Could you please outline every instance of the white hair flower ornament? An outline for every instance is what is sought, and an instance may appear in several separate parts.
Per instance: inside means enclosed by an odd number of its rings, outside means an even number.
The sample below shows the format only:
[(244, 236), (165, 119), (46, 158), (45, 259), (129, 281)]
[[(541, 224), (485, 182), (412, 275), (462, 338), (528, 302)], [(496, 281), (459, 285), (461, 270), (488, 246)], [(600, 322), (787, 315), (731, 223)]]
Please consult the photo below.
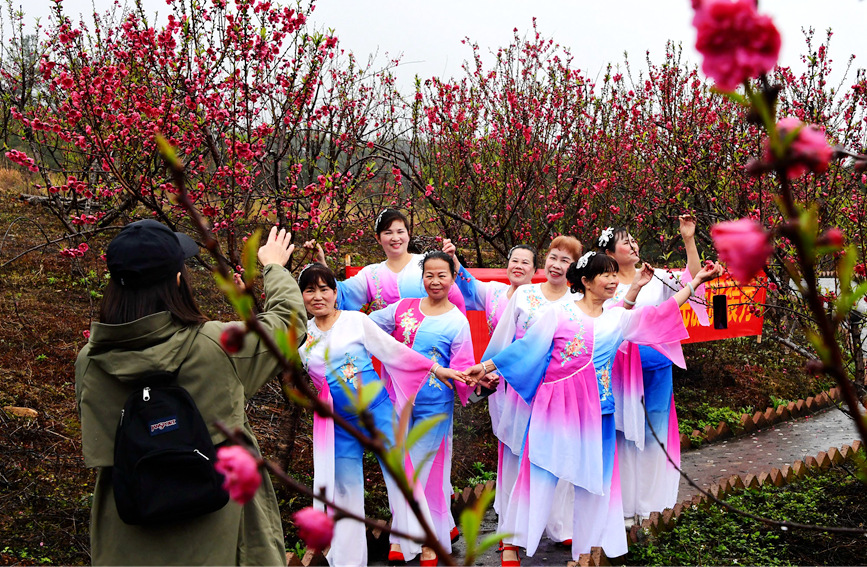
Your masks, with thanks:
[(591, 257), (595, 256), (597, 252), (591, 251), (585, 254), (577, 261), (576, 266), (577, 270), (586, 267)]
[(605, 247), (609, 242), (612, 237), (613, 237), (614, 231), (613, 227), (610, 226), (603, 230), (598, 240), (598, 246)]

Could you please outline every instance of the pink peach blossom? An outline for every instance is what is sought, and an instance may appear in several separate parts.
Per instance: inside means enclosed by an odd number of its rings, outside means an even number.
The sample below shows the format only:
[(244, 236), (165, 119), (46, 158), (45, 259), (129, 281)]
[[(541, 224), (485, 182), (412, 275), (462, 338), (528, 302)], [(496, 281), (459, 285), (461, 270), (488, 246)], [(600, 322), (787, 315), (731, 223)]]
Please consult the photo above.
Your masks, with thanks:
[(307, 507), (293, 514), (292, 518), (298, 530), (299, 537), (306, 543), (307, 547), (317, 551), (322, 550), (330, 544), (333, 536), (334, 522), (327, 514), (312, 507)]
[(748, 284), (766, 265), (769, 257), (773, 251), (773, 247), (770, 236), (759, 223), (751, 219), (745, 218), (735, 221), (728, 221), (715, 224), (711, 228), (711, 236), (720, 260), (726, 264), (729, 271), (736, 281), (742, 284)]
[(748, 79), (756, 77), (773, 69), (777, 62), (781, 45), (781, 37), (770, 17), (758, 14), (754, 0), (703, 0), (692, 2), (695, 9), (693, 24), (697, 31), (696, 48), (703, 56), (702, 71), (715, 82), (718, 89), (729, 92)]
[[(777, 129), (780, 137), (784, 139), (793, 132), (800, 129), (788, 147), (784, 160), (787, 164), (787, 176), (791, 179), (799, 177), (809, 170), (815, 173), (821, 173), (826, 172), (835, 150), (827, 143), (824, 128), (813, 125), (806, 125), (795, 117), (787, 117), (780, 120), (777, 124)], [(773, 154), (766, 140), (765, 149), (765, 161), (773, 162)]]
[(258, 469), (258, 463), (251, 453), (242, 447), (234, 445), (218, 449), (215, 469), (225, 477), (223, 487), (229, 494), (230, 498), (242, 505), (246, 504), (255, 494), (262, 481), (261, 475)]

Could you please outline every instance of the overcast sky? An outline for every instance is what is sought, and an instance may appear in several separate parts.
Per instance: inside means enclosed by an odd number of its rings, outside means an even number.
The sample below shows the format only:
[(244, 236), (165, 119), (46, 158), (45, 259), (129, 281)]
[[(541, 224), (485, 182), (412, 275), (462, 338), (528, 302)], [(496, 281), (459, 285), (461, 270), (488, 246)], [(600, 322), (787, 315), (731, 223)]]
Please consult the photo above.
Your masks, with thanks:
[[(413, 76), (460, 76), (461, 63), (471, 55), (470, 48), (460, 43), (466, 36), (479, 44), (484, 53), (509, 44), (515, 27), (523, 34), (529, 30), (535, 16), (542, 34), (571, 49), (575, 65), (593, 78), (609, 62), (616, 63), (623, 60), (623, 52), (628, 50), (633, 66), (640, 66), (648, 49), (655, 61), (661, 60), (666, 40), (682, 43), (688, 59), (697, 63), (699, 59), (693, 48), (695, 34), (691, 26), (691, 0), (623, 0), (608, 2), (579, 0), (318, 0), (313, 19), (314, 26), (321, 29), (334, 28), (342, 47), (363, 59), (377, 50), (383, 63), (387, 52), (392, 58), (400, 54), (403, 64), (397, 71), (398, 80), (404, 89), (411, 89)], [(814, 27), (820, 40), (829, 26), (834, 32), (831, 54), (840, 71), (851, 53), (856, 55), (854, 67), (867, 67), (867, 0), (760, 0), (760, 11), (772, 16), (783, 37), (783, 49), (779, 64), (801, 69), (798, 55), (803, 52), (802, 27)], [(69, 14), (92, 12), (93, 3), (85, 0), (63, 0)], [(47, 15), (51, 0), (33, 0), (23, 6), (32, 15)], [(165, 0), (144, 0), (149, 10), (166, 12)], [(95, 3), (98, 9), (108, 4), (103, 0)]]

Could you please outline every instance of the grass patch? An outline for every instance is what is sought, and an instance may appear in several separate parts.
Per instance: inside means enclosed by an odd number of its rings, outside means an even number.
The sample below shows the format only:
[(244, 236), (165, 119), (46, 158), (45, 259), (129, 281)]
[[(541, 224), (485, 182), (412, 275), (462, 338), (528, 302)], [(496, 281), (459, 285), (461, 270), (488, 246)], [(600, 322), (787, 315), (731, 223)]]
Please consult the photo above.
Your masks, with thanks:
[[(650, 540), (646, 545), (634, 545), (626, 559), (628, 565), (863, 565), (867, 536), (834, 534), (803, 530), (783, 530), (772, 528), (716, 506), (705, 509), (691, 508), (681, 515), (673, 530)], [(782, 487), (768, 487), (755, 491), (751, 490), (728, 497), (727, 502), (739, 509), (771, 519), (830, 526), (864, 527), (867, 519), (867, 486), (849, 470), (838, 467), (825, 474), (807, 478), (800, 482)]]

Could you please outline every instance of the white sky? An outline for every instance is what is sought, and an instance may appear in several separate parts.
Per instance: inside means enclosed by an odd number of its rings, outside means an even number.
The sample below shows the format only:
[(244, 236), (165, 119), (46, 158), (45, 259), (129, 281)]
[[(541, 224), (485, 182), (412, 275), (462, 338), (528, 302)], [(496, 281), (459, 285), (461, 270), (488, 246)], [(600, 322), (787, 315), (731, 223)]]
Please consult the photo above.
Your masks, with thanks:
[[(484, 53), (509, 44), (516, 26), (522, 35), (530, 30), (535, 15), (542, 35), (571, 49), (575, 66), (594, 78), (607, 62), (619, 63), (627, 50), (634, 69), (642, 68), (645, 51), (650, 50), (653, 60), (661, 61), (666, 39), (683, 43), (687, 59), (698, 64), (699, 58), (693, 47), (695, 35), (691, 25), (691, 0), (623, 0), (607, 2), (576, 0), (319, 0), (312, 20), (317, 29), (333, 28), (341, 41), (341, 47), (356, 54), (362, 60), (378, 50), (381, 62), (399, 55), (404, 63), (396, 72), (401, 89), (411, 89), (414, 76), (461, 76), (461, 62), (471, 56), (470, 48), (460, 43), (465, 36), (478, 43)], [(783, 49), (779, 64), (801, 70), (798, 56), (803, 50), (802, 27), (814, 27), (821, 42), (828, 27), (835, 30), (830, 52), (839, 72), (850, 54), (856, 54), (855, 67), (867, 67), (867, 0), (760, 0), (760, 12), (771, 15), (783, 36)], [(88, 0), (65, 0), (68, 14), (91, 13), (94, 5)], [(28, 15), (48, 15), (50, 0), (33, 0), (23, 6)], [(166, 11), (164, 0), (143, 0), (149, 11)], [(98, 10), (108, 6), (107, 0), (95, 1)]]

